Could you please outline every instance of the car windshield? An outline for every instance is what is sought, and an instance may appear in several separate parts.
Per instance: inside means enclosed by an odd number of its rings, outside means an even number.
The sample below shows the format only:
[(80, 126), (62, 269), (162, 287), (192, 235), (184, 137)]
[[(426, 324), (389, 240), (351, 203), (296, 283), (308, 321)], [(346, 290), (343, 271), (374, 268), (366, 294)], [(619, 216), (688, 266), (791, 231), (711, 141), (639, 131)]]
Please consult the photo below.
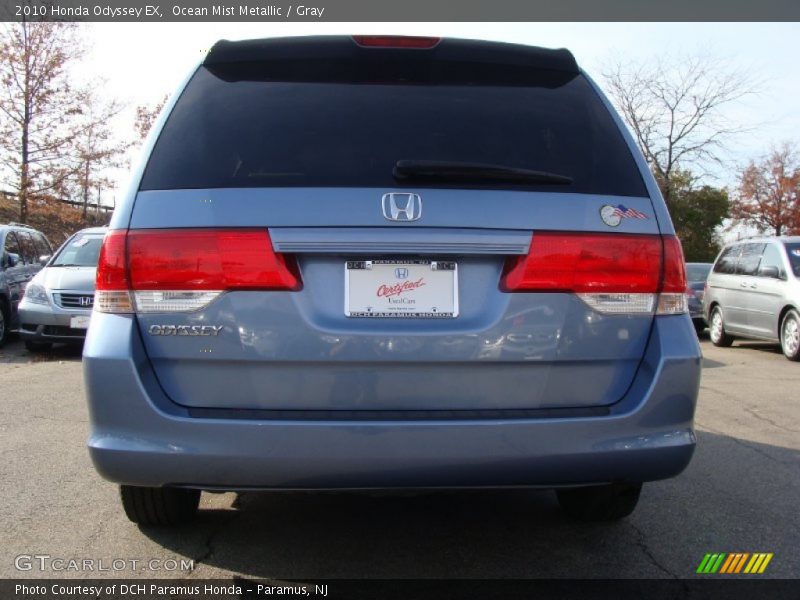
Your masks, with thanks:
[(800, 243), (787, 243), (786, 246), (787, 252), (793, 272), (796, 277), (800, 277)]
[(55, 267), (66, 266), (96, 267), (103, 236), (104, 235), (77, 235), (68, 241), (63, 247), (50, 265)]
[(687, 280), (691, 282), (701, 282), (707, 280), (712, 264), (687, 264), (686, 266)]

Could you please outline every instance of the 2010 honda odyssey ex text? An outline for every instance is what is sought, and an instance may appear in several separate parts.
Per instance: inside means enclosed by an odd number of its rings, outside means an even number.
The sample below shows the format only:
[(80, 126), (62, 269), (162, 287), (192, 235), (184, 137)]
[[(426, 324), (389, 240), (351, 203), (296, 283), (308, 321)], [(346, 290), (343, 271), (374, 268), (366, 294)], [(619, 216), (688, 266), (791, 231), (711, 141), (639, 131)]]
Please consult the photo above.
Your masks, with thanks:
[(686, 309), (684, 261), (667, 209), (639, 151), (608, 102), (567, 51), (453, 39), (358, 36), (219, 42), (210, 50), (154, 126), (131, 189), (114, 214), (99, 260), (95, 307), (84, 351), (84, 370), (91, 416), (90, 453), (99, 474), (120, 485), (125, 512), (135, 523), (167, 525), (185, 521), (197, 511), (200, 490), (533, 487), (554, 488), (565, 511), (584, 520), (619, 519), (634, 510), (643, 482), (676, 476), (687, 466), (695, 445), (693, 418), (700, 374), (700, 350)]

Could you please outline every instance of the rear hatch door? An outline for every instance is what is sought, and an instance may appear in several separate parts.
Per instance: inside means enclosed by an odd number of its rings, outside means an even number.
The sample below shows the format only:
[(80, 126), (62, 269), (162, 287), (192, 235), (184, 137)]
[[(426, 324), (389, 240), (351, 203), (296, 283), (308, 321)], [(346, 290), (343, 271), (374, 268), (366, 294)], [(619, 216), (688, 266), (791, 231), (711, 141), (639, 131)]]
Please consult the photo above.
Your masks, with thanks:
[[(174, 402), (190, 407), (282, 411), (469, 411), (602, 407), (622, 398), (640, 364), (654, 315), (600, 314), (571, 292), (512, 292), (502, 289), (503, 269), (528, 253), (536, 236), (556, 232), (659, 236), (652, 205), (628, 147), (599, 97), (568, 55), (555, 51), (445, 41), (428, 50), (365, 49), (343, 38), (322, 52), (308, 41), (299, 64), (288, 49), (225, 45), (197, 71), (168, 119), (148, 162), (131, 218), (130, 230), (172, 233), (196, 229), (264, 231), (264, 244), (294, 266), (303, 286), (298, 290), (235, 289), (192, 312), (140, 313), (137, 318), (147, 353), (163, 388)], [(450, 171), (397, 174), (401, 161), (493, 166), (549, 174), (553, 178)], [(425, 314), (375, 318), (355, 309), (370, 307), (368, 293), (374, 293), (376, 308), (388, 298), (425, 304)], [(164, 268), (204, 269), (176, 248)], [(353, 266), (370, 263), (374, 275), (353, 272)], [(635, 237), (629, 252), (639, 251)]]

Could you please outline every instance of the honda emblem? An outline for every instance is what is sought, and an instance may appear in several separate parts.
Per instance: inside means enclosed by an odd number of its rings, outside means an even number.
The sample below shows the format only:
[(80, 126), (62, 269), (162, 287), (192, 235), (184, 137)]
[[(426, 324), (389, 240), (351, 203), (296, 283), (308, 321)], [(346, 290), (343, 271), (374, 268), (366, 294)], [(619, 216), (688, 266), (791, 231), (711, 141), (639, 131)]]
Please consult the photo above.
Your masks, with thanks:
[(382, 198), (382, 208), (384, 219), (395, 221), (416, 221), (421, 217), (422, 207), (421, 197), (417, 194), (411, 193), (394, 193), (385, 193)]

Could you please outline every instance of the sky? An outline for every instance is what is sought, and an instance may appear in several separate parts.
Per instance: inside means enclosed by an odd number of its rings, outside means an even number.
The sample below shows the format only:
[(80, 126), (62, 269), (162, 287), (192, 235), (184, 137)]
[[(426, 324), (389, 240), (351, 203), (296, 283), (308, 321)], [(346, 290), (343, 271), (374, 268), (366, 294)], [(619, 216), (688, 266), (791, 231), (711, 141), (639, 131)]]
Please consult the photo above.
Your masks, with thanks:
[[(120, 138), (132, 138), (135, 106), (156, 104), (165, 94), (170, 94), (202, 58), (204, 52), (219, 39), (241, 39), (301, 35), (376, 33), (457, 37), (503, 41), (571, 50), (580, 65), (602, 85), (601, 74), (605, 66), (616, 59), (647, 60), (662, 56), (683, 57), (703, 54), (720, 60), (734, 68), (748, 70), (759, 84), (758, 91), (726, 110), (725, 117), (751, 130), (729, 141), (725, 164), (714, 172), (711, 184), (733, 186), (737, 167), (767, 152), (772, 144), (793, 140), (800, 144), (800, 65), (797, 42), (800, 37), (800, 24), (795, 23), (313, 23), (95, 23), (82, 26), (89, 52), (74, 73), (80, 79), (103, 78), (102, 93), (117, 98), (128, 105), (113, 125)], [(115, 174), (117, 189), (110, 191), (104, 203), (122, 195), (128, 173), (121, 171)]]

